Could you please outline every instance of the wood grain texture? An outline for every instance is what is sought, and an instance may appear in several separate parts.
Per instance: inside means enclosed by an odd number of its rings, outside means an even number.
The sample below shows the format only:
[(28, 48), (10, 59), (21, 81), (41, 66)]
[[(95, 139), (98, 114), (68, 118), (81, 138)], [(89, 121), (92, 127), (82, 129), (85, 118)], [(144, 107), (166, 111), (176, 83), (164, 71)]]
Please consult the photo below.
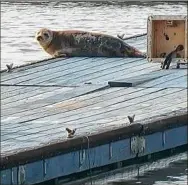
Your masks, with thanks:
[[(61, 141), (67, 141), (66, 127), (77, 128), (76, 138), (87, 135), (98, 134), (110, 130), (112, 131), (119, 128), (128, 126), (129, 124), (127, 117), (129, 115), (136, 114), (135, 121), (144, 124), (146, 120), (151, 119), (154, 117), (168, 116), (177, 111), (183, 110), (187, 108), (187, 69), (176, 69), (173, 63), (170, 70), (160, 70), (160, 63), (149, 63), (146, 59), (132, 58), (88, 58), (74, 57), (76, 58), (54, 59), (48, 61), (14, 69), (12, 73), (1, 72), (1, 154), (4, 156), (23, 151), (32, 150)], [(137, 46), (143, 49), (146, 47), (146, 36), (127, 40), (127, 43)], [(108, 81), (130, 83), (134, 87), (108, 87)]]

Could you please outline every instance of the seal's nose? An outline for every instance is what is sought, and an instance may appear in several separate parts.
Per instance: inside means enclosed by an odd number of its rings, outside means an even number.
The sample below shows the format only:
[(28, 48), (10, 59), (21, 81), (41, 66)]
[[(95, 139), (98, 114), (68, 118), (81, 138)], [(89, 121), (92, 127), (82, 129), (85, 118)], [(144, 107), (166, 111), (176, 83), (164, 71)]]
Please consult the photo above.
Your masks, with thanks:
[(37, 39), (39, 41), (43, 40), (42, 39), (42, 37), (41, 36), (37, 36), (36, 40)]

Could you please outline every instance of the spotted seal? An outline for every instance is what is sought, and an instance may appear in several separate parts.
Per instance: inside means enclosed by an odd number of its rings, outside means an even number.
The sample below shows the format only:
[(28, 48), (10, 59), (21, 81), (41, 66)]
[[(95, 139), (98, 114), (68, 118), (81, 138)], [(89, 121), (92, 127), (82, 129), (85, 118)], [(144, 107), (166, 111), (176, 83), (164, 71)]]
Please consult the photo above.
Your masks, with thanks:
[(49, 54), (54, 57), (59, 57), (63, 56), (72, 57), (145, 57), (144, 54), (135, 48), (125, 43), (122, 39), (118, 38), (105, 34), (76, 30), (54, 31), (44, 28), (42, 28), (37, 32), (35, 37), (41, 47)]

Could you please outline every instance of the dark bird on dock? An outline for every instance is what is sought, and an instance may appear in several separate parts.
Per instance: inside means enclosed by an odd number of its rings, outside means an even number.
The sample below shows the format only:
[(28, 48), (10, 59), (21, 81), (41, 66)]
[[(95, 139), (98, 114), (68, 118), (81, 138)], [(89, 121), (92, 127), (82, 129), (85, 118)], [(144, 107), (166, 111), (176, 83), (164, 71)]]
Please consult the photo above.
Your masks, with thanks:
[(13, 63), (9, 64), (6, 64), (7, 70), (7, 72), (10, 72), (11, 71), (13, 67)]
[(71, 138), (74, 136), (74, 135), (76, 131), (76, 129), (70, 130), (72, 129), (66, 128), (67, 133), (68, 131), (68, 136), (66, 137)]
[(176, 49), (169, 53), (166, 57), (162, 65), (161, 66), (162, 69), (164, 69), (166, 65), (166, 69), (169, 69), (169, 67), (171, 63), (172, 59), (176, 57), (178, 51), (182, 51), (184, 48), (184, 46), (182, 45), (178, 45)]
[(118, 34), (117, 36), (118, 38), (123, 40), (125, 35), (126, 34), (120, 34), (122, 35)]
[(165, 58), (166, 54), (165, 52), (160, 54), (160, 58)]
[(129, 120), (130, 124), (132, 124), (134, 122), (135, 114), (132, 116), (127, 116)]

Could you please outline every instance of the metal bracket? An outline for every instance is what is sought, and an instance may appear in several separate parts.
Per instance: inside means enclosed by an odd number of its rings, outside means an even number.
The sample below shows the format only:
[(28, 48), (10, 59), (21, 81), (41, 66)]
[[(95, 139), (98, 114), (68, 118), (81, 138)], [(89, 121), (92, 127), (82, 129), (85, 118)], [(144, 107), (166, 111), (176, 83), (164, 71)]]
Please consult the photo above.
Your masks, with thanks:
[(45, 177), (47, 173), (47, 160), (45, 159), (43, 159), (43, 177)]
[(25, 183), (25, 167), (23, 166), (19, 166), (18, 169), (18, 184), (20, 185), (24, 185)]
[(109, 143), (109, 159), (111, 159), (113, 154), (112, 143)]
[(136, 137), (132, 137), (131, 140), (131, 152), (134, 154), (139, 154), (144, 153), (145, 147), (145, 138), (142, 136), (134, 136)]
[(86, 150), (85, 149), (81, 149), (79, 152), (79, 163), (80, 169), (85, 161), (86, 157)]

